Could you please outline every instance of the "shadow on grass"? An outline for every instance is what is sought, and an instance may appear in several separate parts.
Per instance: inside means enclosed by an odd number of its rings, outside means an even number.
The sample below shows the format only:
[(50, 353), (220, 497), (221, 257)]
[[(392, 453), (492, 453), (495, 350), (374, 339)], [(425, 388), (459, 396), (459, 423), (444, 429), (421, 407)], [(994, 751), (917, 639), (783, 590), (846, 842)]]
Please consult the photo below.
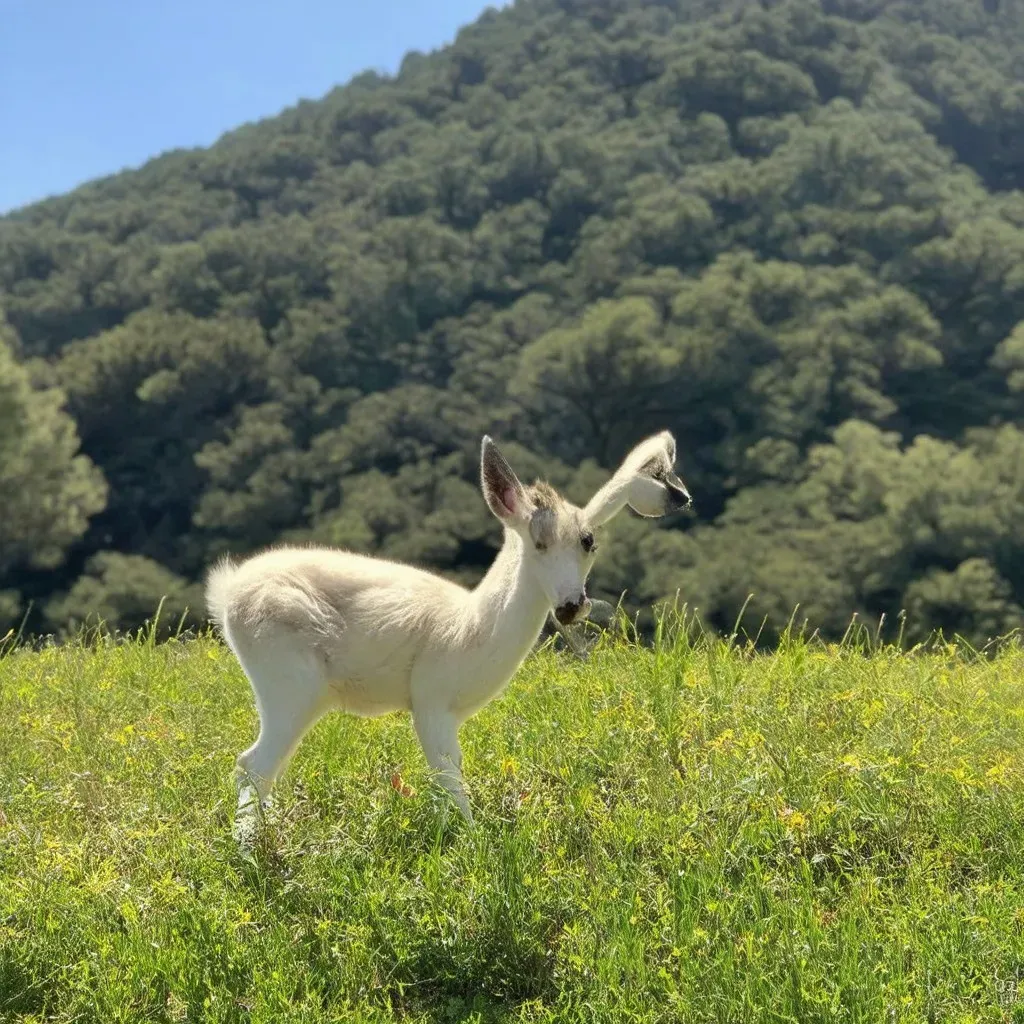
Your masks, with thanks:
[(48, 1008), (47, 992), (49, 987), (44, 980), (31, 978), (22, 965), (16, 962), (0, 962), (0, 1014), (6, 1015), (11, 1014), (19, 1018), (42, 1018), (46, 1015)]

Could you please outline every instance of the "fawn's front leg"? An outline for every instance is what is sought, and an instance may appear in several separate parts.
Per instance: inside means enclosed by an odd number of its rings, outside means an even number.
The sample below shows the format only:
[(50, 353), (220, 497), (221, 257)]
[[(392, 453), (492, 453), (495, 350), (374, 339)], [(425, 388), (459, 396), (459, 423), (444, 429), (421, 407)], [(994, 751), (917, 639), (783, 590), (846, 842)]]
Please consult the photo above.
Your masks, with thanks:
[(459, 722), (451, 713), (445, 710), (413, 706), (414, 726), (430, 768), (438, 774), (438, 781), (453, 798), (467, 822), (472, 825), (473, 818), (468, 795), (462, 776), (462, 754), (458, 739)]

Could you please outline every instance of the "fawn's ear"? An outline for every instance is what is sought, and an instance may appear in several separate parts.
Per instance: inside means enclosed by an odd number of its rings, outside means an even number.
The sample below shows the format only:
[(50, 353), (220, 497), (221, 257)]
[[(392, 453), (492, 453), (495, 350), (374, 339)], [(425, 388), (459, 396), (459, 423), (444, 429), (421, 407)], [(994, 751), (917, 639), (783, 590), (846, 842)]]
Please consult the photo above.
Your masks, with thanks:
[(489, 436), (484, 436), (481, 451), (481, 485), (484, 497), (492, 513), (502, 522), (525, 521), (528, 517), (527, 501), (524, 488), (504, 457)]
[(627, 504), (638, 514), (645, 517), (658, 517), (690, 507), (691, 499), (686, 487), (673, 470), (676, 453), (676, 441), (670, 432), (663, 431), (637, 445), (627, 456), (610, 481), (596, 493), (584, 510), (584, 518), (593, 527), (599, 526), (614, 516)]

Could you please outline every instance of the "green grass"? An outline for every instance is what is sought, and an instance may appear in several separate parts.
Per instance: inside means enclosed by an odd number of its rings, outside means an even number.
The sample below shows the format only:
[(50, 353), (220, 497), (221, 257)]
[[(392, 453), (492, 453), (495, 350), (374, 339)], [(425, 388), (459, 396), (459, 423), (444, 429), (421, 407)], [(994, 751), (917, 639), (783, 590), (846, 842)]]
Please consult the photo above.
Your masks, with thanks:
[[(584, 664), (548, 647), (529, 659), (507, 693), (463, 728), (466, 768), (479, 822), (469, 830), (431, 786), (408, 719), (328, 717), (304, 741), (278, 789), (278, 810), (251, 862), (230, 841), (233, 759), (253, 738), (256, 720), (247, 684), (231, 654), (210, 638), (155, 645), (142, 641), (17, 650), (0, 660), (0, 1021), (126, 1021), (951, 1021), (1024, 1019), (1015, 979), (1024, 979), (1024, 795), (1020, 756), (1024, 727), (1024, 652), (1014, 646), (987, 662), (946, 647), (912, 655), (791, 642), (761, 655), (676, 631), (651, 649), (608, 641)], [(390, 781), (396, 769), (416, 793), (404, 797)]]

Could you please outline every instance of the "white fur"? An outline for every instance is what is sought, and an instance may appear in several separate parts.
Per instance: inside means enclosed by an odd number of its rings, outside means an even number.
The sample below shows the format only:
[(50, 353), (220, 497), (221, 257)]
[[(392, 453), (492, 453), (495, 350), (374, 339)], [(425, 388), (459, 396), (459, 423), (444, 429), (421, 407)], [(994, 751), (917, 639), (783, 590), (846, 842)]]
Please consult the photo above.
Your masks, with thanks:
[(610, 481), (595, 494), (585, 508), (584, 514), (594, 529), (609, 520), (627, 504), (641, 516), (656, 517), (665, 514), (666, 480), (673, 489), (682, 493), (688, 503), (690, 497), (683, 483), (673, 473), (676, 451), (675, 441), (670, 432), (664, 431), (635, 446)]
[(594, 556), (583, 549), (581, 538), (628, 503), (643, 515), (662, 515), (672, 507), (668, 489), (654, 477), (670, 473), (676, 447), (666, 431), (638, 446), (583, 511), (541, 486), (524, 488), (488, 437), (483, 440), (481, 476), (484, 498), (505, 527), (503, 546), (483, 580), (472, 592), (422, 569), (382, 559), (317, 547), (283, 547), (263, 552), (238, 565), (223, 560), (209, 572), (206, 590), (208, 609), (251, 682), (261, 722), (257, 741), (239, 757), (239, 811), (246, 811), (255, 797), (265, 801), (285, 763), (311, 725), (331, 708), (369, 717), (397, 710), (409, 710), (428, 763), (469, 822), (473, 818), (462, 774), (458, 730), (462, 723), (503, 690), (536, 640), (550, 611), (557, 609), (563, 624), (584, 617), (591, 608), (584, 589)]

